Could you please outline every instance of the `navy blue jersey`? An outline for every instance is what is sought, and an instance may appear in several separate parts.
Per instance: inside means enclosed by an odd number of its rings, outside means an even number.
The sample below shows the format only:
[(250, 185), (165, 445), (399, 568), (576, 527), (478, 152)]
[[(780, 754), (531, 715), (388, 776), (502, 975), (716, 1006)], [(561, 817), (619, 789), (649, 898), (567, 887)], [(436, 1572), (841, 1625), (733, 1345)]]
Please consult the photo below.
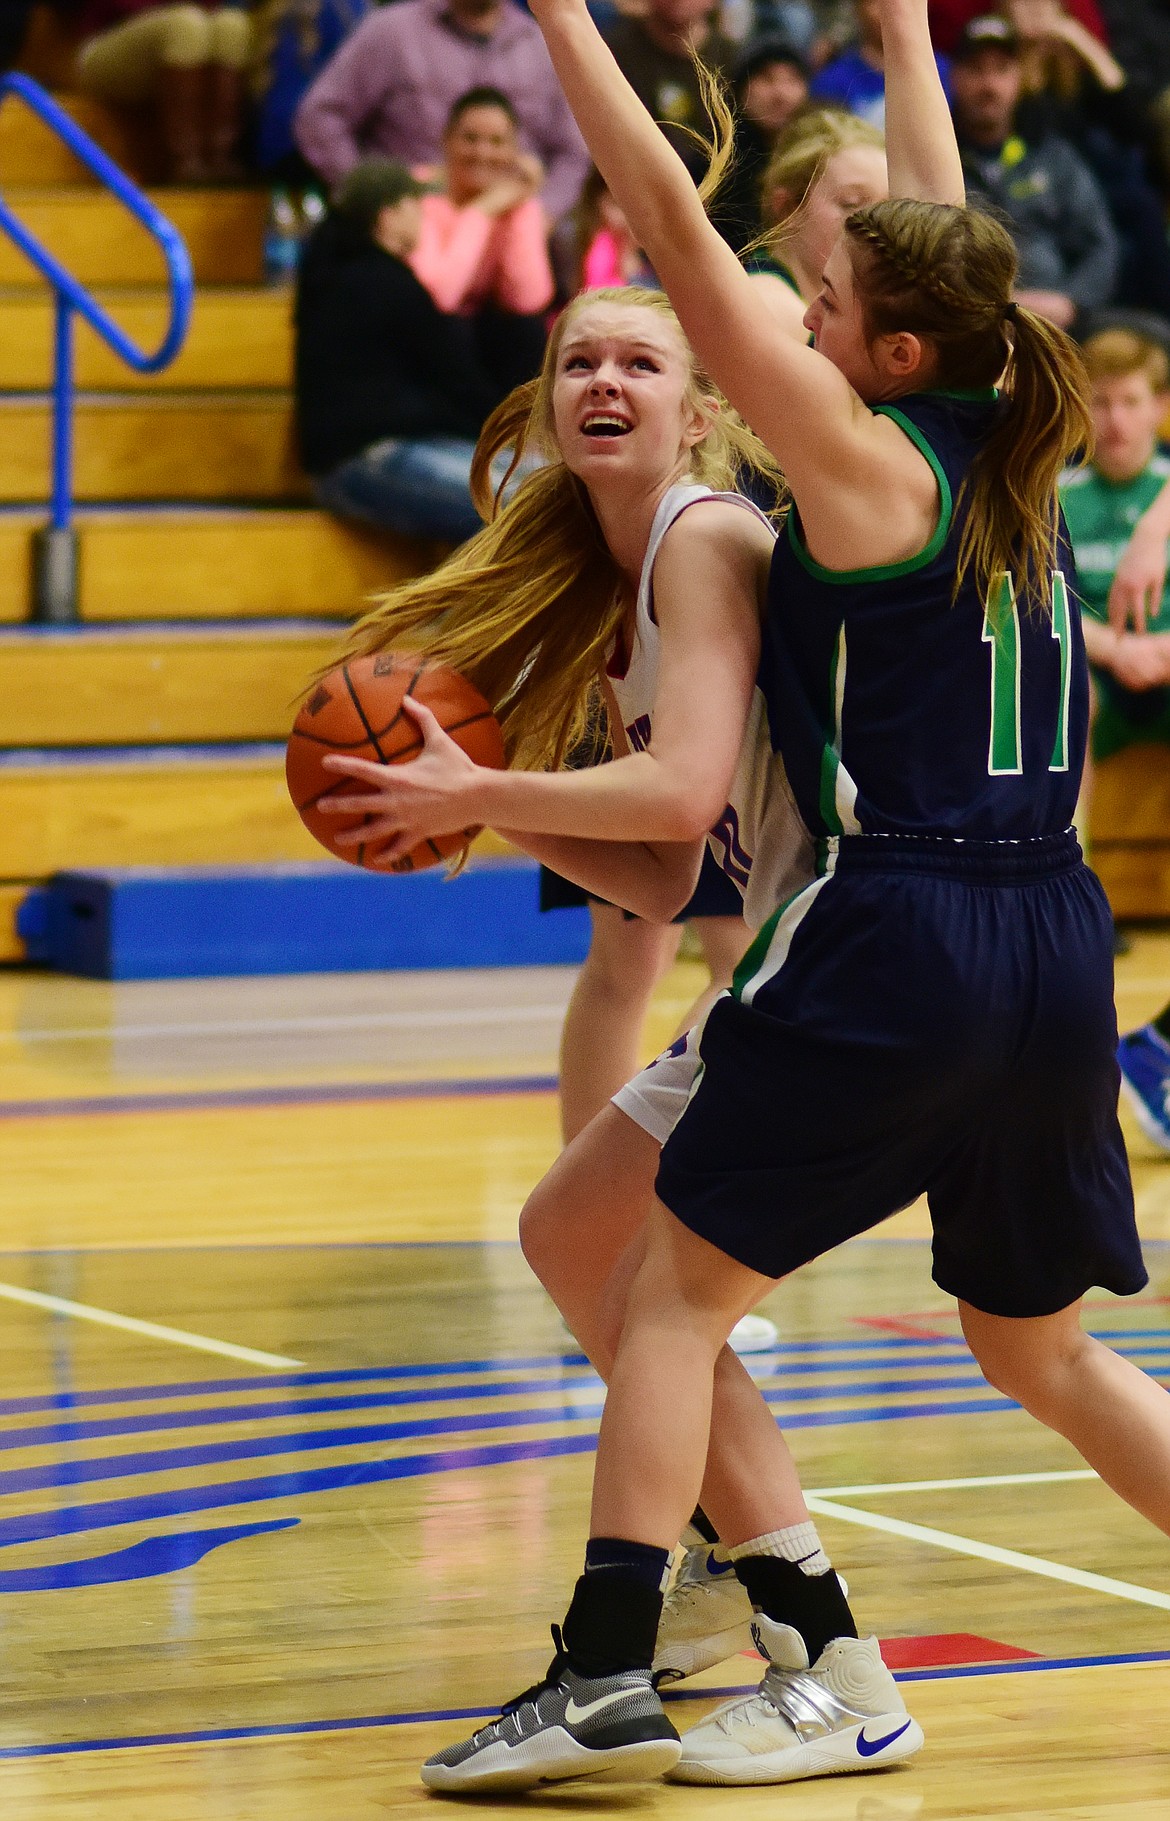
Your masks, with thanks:
[(927, 457), (938, 478), (942, 510), (936, 532), (919, 557), (881, 568), (841, 573), (824, 569), (807, 553), (795, 508), (773, 558), (760, 673), (772, 734), (804, 820), (813, 835), (897, 833), (975, 839), (1026, 839), (1060, 833), (1072, 823), (1080, 781), (1088, 721), (1088, 681), (1079, 612), (1068, 611), (1076, 580), (1062, 521), (1051, 614), (1010, 581), (993, 602), (984, 602), (970, 573), (952, 600), (961, 524), (955, 509), (965, 477), (996, 419), (996, 395), (924, 393), (875, 408), (898, 424)]

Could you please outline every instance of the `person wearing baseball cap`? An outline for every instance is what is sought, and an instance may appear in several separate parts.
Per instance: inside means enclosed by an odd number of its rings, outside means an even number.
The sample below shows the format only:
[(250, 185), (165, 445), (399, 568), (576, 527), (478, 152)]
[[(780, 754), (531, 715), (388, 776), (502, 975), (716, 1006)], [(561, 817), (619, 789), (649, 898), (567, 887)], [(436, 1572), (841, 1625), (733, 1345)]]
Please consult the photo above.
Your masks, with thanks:
[(763, 228), (761, 181), (776, 141), (809, 97), (811, 68), (803, 51), (788, 38), (774, 32), (748, 39), (738, 51), (730, 72), (736, 111), (735, 156), (733, 166), (709, 211), (714, 224), (737, 253), (756, 241)]
[(1074, 147), (1059, 134), (1048, 132), (1033, 141), (1022, 135), (1016, 122), (1023, 86), (1020, 38), (1009, 20), (990, 14), (969, 21), (955, 43), (951, 63), (952, 110), (971, 203), (997, 211), (1010, 227), (1021, 260), (1016, 299), (1067, 330), (1085, 313), (1110, 302), (1117, 281), (1120, 252), (1118, 237), (1096, 178)]

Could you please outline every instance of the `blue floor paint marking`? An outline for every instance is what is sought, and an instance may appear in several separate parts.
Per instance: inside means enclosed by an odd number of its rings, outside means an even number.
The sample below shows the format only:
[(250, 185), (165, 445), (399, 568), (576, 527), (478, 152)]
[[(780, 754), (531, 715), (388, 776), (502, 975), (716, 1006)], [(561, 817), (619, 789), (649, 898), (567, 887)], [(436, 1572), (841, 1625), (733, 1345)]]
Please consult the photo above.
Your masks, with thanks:
[[(244, 1504), (295, 1497), (442, 1473), (594, 1452), (597, 1434), (588, 1433), (403, 1456), (384, 1461), (356, 1462), (201, 1487), (188, 1487), (0, 1519), (0, 1547)], [(849, 1411), (797, 1412), (785, 1422), (786, 1429), (847, 1425), (948, 1415), (981, 1414), (1017, 1408), (998, 1395), (986, 1399), (875, 1407)], [(68, 1466), (61, 1471), (67, 1482)]]
[[(262, 1738), (295, 1738), (309, 1735), (459, 1721), (478, 1721), (498, 1716), (499, 1706), (478, 1706), (219, 1728), (0, 1747), (0, 1760), (37, 1758), (193, 1744), (217, 1745)], [(895, 1671), (896, 1682), (959, 1679), (971, 1676), (1024, 1673), (1077, 1668), (1113, 1667), (1170, 1662), (1170, 1651), (1063, 1658), (1018, 1660), (1005, 1663)], [(733, 1686), (663, 1690), (664, 1702), (721, 1700), (753, 1693), (756, 1683)]]
[(183, 1091), (153, 1094), (92, 1096), (21, 1101), (0, 1101), (0, 1120), (9, 1119), (128, 1114), (133, 1113), (360, 1103), (416, 1099), (488, 1097), (515, 1095), (552, 1095), (558, 1090), (558, 1078), (549, 1074), (506, 1078), (328, 1084), (230, 1090)]
[[(236, 1461), (360, 1447), (446, 1435), (463, 1436), (506, 1428), (529, 1428), (571, 1422), (600, 1423), (604, 1403), (535, 1407), (391, 1423), (346, 1425), (333, 1428), (300, 1430), (232, 1441), (69, 1459), (31, 1467), (0, 1471), (0, 1496), (62, 1488), (115, 1479), (184, 1471)], [(795, 1397), (806, 1399), (833, 1394), (828, 1391), (766, 1392), (769, 1406), (783, 1405)], [(860, 1410), (825, 1412), (821, 1421), (876, 1420), (872, 1408)], [(903, 1412), (922, 1415), (928, 1406), (882, 1406), (883, 1420)], [(802, 1427), (800, 1415), (783, 1419), (786, 1427)], [(964, 1403), (946, 1408), (968, 1409), (973, 1406)], [(950, 1388), (948, 1381), (938, 1381), (941, 1388)], [(976, 1408), (987, 1407), (981, 1399)], [(980, 1378), (968, 1383), (984, 1384)]]
[[(529, 1380), (446, 1388), (428, 1393), (360, 1394), (340, 1397), (232, 1405), (78, 1422), (65, 1422), (0, 1432), (0, 1451), (60, 1445), (76, 1441), (267, 1421), (293, 1420), (351, 1410), (483, 1401), (510, 1396), (562, 1398), (562, 1402), (529, 1403), (517, 1414), (532, 1422), (553, 1422), (600, 1414), (601, 1402), (582, 1404), (564, 1397), (566, 1386), (555, 1381)], [(911, 1396), (934, 1392), (986, 1388), (986, 1380), (977, 1372), (936, 1377), (879, 1379), (855, 1384), (784, 1385), (761, 1381), (762, 1393), (771, 1405), (822, 1403), (860, 1396)], [(367, 1439), (391, 1440), (499, 1426), (496, 1412), (473, 1412), (468, 1414), (416, 1419), (378, 1426), (380, 1434)], [(581, 1397), (603, 1393), (600, 1380), (583, 1379), (572, 1387)], [(9, 1487), (10, 1474), (20, 1474), (23, 1470), (0, 1471), (0, 1493)]]
[(211, 1530), (185, 1532), (144, 1539), (118, 1551), (74, 1561), (28, 1568), (0, 1570), (0, 1594), (63, 1590), (117, 1584), (169, 1574), (193, 1566), (212, 1551), (243, 1538), (289, 1529), (300, 1523), (298, 1518), (285, 1518), (251, 1524), (226, 1526)]

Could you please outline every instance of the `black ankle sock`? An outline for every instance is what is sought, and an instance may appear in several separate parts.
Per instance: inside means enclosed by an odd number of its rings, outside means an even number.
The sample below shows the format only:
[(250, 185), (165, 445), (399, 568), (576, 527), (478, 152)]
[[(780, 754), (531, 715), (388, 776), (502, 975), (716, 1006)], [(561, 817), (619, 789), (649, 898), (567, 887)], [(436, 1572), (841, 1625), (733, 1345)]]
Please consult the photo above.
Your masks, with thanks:
[(712, 1545), (718, 1544), (720, 1539), (717, 1532), (701, 1506), (696, 1506), (689, 1523), (703, 1538), (706, 1542)]
[(1170, 1003), (1151, 1021), (1155, 1031), (1166, 1041), (1170, 1043)]
[[(615, 1674), (633, 1668), (650, 1668), (664, 1596), (656, 1583), (650, 1584), (645, 1563), (615, 1564), (591, 1566), (578, 1580), (561, 1632), (570, 1667), (578, 1674), (595, 1677)], [(670, 1559), (667, 1551), (658, 1551), (664, 1566)]]
[(657, 1592), (664, 1592), (670, 1565), (670, 1551), (622, 1538), (593, 1537), (587, 1542), (584, 1567), (585, 1574), (618, 1569), (627, 1572)]
[(811, 1666), (828, 1643), (838, 1637), (858, 1637), (857, 1629), (837, 1575), (832, 1571), (809, 1576), (797, 1564), (773, 1555), (750, 1555), (735, 1560), (735, 1571), (755, 1607), (772, 1620), (791, 1626), (804, 1640)]

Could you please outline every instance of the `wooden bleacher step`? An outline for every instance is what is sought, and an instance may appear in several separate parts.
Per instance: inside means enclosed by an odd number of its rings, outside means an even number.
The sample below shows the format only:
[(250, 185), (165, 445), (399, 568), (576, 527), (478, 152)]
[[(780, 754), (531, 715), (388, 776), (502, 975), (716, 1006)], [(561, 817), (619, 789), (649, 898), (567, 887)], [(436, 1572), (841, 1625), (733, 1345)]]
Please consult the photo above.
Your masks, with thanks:
[[(378, 591), (435, 566), (438, 546), (350, 525), (316, 510), (209, 508), (201, 511), (178, 508), (97, 510), (78, 512), (81, 616), (88, 622), (188, 619), (356, 616)], [(0, 513), (0, 621), (19, 624), (29, 616), (30, 539), (45, 515), (42, 511)]]
[[(257, 391), (231, 394), (165, 393), (157, 395), (79, 394), (76, 402), (74, 496), (78, 500), (296, 500), (306, 498), (310, 488), (296, 457), (291, 399), (281, 393)], [(9, 396), (0, 400), (0, 500), (27, 502), (46, 499), (49, 490), (51, 406), (47, 399)]]
[[(10, 189), (5, 199), (30, 230), (86, 285), (165, 285), (165, 264), (158, 244), (111, 193), (74, 187), (55, 190)], [(179, 231), (188, 247), (197, 283), (256, 285), (262, 282), (262, 237), (268, 205), (267, 193), (260, 190), (203, 190), (179, 188), (151, 191), (152, 199)], [(41, 287), (41, 277), (7, 237), (0, 237), (0, 286)]]
[[(0, 108), (0, 181), (6, 188), (15, 186), (58, 187), (97, 186), (97, 181), (52, 130), (42, 123), (17, 97), (8, 96)], [(139, 182), (154, 177), (158, 154), (155, 136), (148, 124), (125, 110), (114, 109), (85, 94), (57, 94), (57, 103), (109, 156)]]
[[(276, 288), (202, 288), (197, 292), (188, 335), (176, 359), (160, 374), (139, 374), (125, 364), (80, 318), (77, 322), (75, 372), (77, 385), (83, 389), (169, 391), (201, 388), (246, 389), (291, 388), (293, 348), (290, 292)], [(0, 391), (46, 391), (53, 382), (54, 303), (46, 291), (0, 290)], [(100, 288), (96, 294), (99, 302), (140, 347), (149, 350), (160, 343), (169, 318), (169, 303), (161, 288)]]
[(297, 703), (315, 673), (332, 662), (341, 639), (337, 623), (283, 621), (237, 625), (18, 630), (0, 633), (0, 664), (6, 684), (0, 698), (0, 747), (122, 745), (157, 743), (269, 741), (286, 737)]
[[(255, 864), (320, 859), (323, 853), (304, 827), (288, 799), (284, 774), (284, 744), (274, 742), (222, 747), (195, 745), (165, 749), (134, 748), (0, 753), (0, 881), (38, 881), (59, 870), (147, 865), (170, 866)], [(477, 841), (476, 853), (499, 855), (513, 850), (490, 833)]]

